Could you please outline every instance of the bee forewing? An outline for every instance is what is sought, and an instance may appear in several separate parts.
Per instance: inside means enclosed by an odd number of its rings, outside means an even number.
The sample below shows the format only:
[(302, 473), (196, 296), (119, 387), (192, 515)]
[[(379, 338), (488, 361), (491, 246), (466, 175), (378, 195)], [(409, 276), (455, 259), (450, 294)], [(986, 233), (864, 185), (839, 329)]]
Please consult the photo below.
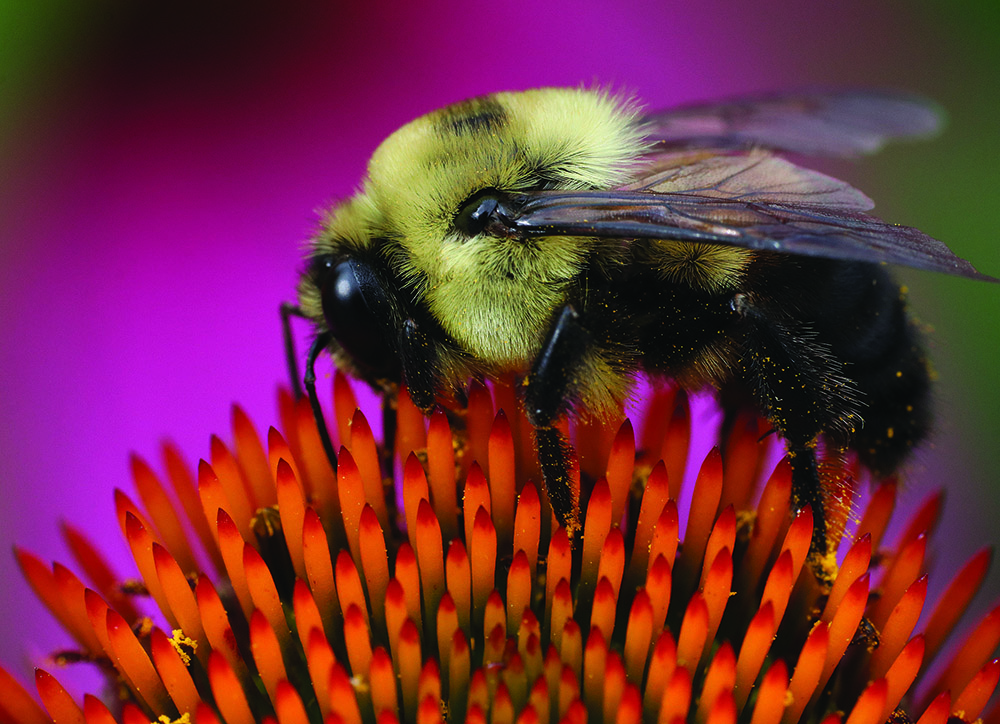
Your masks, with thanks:
[(631, 190), (606, 191), (542, 192), (514, 199), (519, 211), (506, 222), (512, 233), (524, 236), (547, 236), (566, 235), (629, 239), (666, 239), (715, 243), (762, 251), (878, 263), (890, 263), (988, 281), (999, 281), (977, 271), (971, 264), (953, 253), (946, 245), (916, 229), (887, 223), (859, 211), (826, 205), (711, 196), (691, 193), (654, 193)]
[(867, 196), (843, 181), (797, 165), (764, 151), (756, 150), (747, 153), (694, 151), (674, 152), (660, 156), (631, 183), (622, 188), (626, 190), (662, 193), (688, 193), (735, 200), (818, 205), (831, 208), (865, 211), (875, 206)]
[(848, 157), (878, 151), (888, 139), (926, 137), (941, 129), (943, 113), (927, 99), (903, 93), (864, 91), (842, 91), (756, 96), (725, 102), (689, 105), (652, 113), (639, 118), (649, 140), (655, 143), (650, 153), (679, 148), (727, 148), (755, 146), (810, 155), (837, 156)]

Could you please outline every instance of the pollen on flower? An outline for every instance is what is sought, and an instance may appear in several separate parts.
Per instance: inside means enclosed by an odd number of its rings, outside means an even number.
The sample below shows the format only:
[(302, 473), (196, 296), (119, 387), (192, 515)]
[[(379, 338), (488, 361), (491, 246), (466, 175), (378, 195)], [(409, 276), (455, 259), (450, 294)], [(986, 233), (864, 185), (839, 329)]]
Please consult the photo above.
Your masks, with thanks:
[(279, 394), (280, 425), (261, 439), (246, 414), (234, 407), (231, 443), (211, 437), (208, 457), (192, 471), (172, 447), (164, 449), (165, 477), (137, 457), (130, 464), (138, 502), (117, 490), (113, 501), (138, 573), (124, 584), (80, 530), (64, 525), (64, 537), (84, 575), (17, 549), (17, 559), (27, 580), (76, 643), (53, 658), (106, 671), (123, 698), (106, 703), (88, 694), (81, 704), (43, 667), (35, 675), (37, 699), (0, 668), (0, 720), (15, 722), (248, 724), (252, 722), (373, 724), (450, 722), (736, 724), (945, 723), (950, 719), (1000, 721), (1000, 709), (988, 704), (1000, 680), (1000, 606), (952, 646), (952, 633), (985, 579), (993, 551), (978, 551), (928, 607), (928, 565), (943, 498), (934, 494), (913, 514), (896, 540), (885, 541), (898, 494), (895, 480), (880, 481), (856, 522), (849, 524), (854, 478), (842, 479), (826, 513), (836, 543), (829, 585), (817, 583), (809, 563), (813, 510), (793, 510), (789, 462), (768, 469), (774, 439), (756, 416), (738, 414), (690, 479), (685, 476), (695, 424), (687, 394), (667, 387), (650, 393), (642, 426), (629, 420), (564, 426), (577, 450), (583, 524), (575, 537), (559, 526), (540, 481), (531, 435), (512, 386), (472, 384), (466, 404), (423, 417), (402, 389), (395, 401), (395, 440), (378, 443), (345, 377), (336, 376), (333, 391), (335, 471), (325, 457), (308, 402)]
[(172, 718), (167, 715), (161, 715), (156, 718), (155, 722), (162, 724), (191, 724), (191, 714), (186, 712), (185, 713), (176, 718)]
[(198, 647), (198, 642), (184, 635), (182, 629), (174, 629), (169, 640), (171, 646), (176, 652), (186, 666), (191, 665), (191, 658), (186, 649), (196, 651)]

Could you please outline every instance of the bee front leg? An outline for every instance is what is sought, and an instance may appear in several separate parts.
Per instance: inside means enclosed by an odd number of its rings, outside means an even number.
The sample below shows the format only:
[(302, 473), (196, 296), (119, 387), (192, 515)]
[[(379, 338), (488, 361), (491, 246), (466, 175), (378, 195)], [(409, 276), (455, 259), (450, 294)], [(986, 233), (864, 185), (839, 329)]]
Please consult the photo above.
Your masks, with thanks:
[(336, 473), (338, 464), (329, 432), (316, 390), (315, 364), (319, 355), (331, 341), (330, 332), (320, 334), (316, 337), (308, 352), (306, 363), (306, 370), (303, 382), (306, 389), (321, 442), (333, 472)]
[(301, 399), (304, 393), (298, 367), (298, 359), (293, 334), (291, 328), (291, 317), (295, 316), (305, 319), (309, 319), (298, 305), (286, 301), (281, 303), (279, 310), (282, 326), (283, 342), (290, 382), (295, 399)]
[(580, 322), (580, 315), (572, 305), (565, 305), (551, 329), (527, 379), (524, 400), (528, 419), (535, 428), (539, 459), (544, 481), (554, 512), (571, 537), (580, 527), (579, 492), (572, 483), (570, 473), (573, 453), (568, 441), (554, 423), (568, 412), (575, 393), (575, 381), (579, 376), (587, 352), (593, 344), (592, 337)]

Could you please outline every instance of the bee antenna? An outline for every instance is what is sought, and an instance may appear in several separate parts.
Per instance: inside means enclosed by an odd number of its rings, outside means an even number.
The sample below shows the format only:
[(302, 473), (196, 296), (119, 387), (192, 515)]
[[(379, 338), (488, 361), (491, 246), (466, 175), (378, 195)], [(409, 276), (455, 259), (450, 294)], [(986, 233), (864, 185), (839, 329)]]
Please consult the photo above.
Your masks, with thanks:
[(332, 334), (326, 331), (315, 338), (309, 350), (306, 361), (306, 372), (303, 380), (323, 447), (335, 475), (337, 471), (337, 461), (324, 415), (316, 391), (315, 363), (321, 351), (325, 349), (332, 339)]

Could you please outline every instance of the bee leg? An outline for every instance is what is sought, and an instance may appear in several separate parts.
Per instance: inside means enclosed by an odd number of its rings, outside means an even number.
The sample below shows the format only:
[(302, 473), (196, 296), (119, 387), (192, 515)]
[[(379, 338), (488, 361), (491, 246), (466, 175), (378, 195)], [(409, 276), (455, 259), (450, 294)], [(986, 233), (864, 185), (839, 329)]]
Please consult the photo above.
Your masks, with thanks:
[(383, 475), (386, 479), (391, 479), (393, 474), (394, 459), (396, 450), (397, 418), (397, 395), (387, 393), (382, 395), (382, 404), (381, 408), (383, 436), (383, 444), (380, 449), (381, 464)]
[(551, 505), (559, 521), (571, 539), (581, 527), (579, 504), (579, 490), (573, 483), (571, 476), (573, 450), (567, 439), (557, 427), (535, 427), (539, 461)]
[(330, 343), (332, 336), (331, 332), (325, 332), (316, 337), (308, 352), (306, 363), (306, 371), (303, 382), (307, 392), (323, 448), (327, 456), (334, 474), (337, 472), (337, 461), (330, 436), (316, 390), (315, 362), (319, 355)]
[(283, 341), (290, 381), (295, 399), (301, 399), (304, 394), (298, 368), (298, 360), (291, 328), (291, 317), (296, 316), (305, 319), (305, 315), (298, 306), (290, 302), (282, 302), (279, 308), (283, 334)]
[(282, 323), (283, 337), (287, 364), (294, 396), (297, 400), (303, 397), (303, 385), (308, 396), (323, 448), (334, 474), (337, 470), (337, 462), (329, 432), (315, 388), (315, 363), (320, 353), (330, 343), (332, 335), (328, 332), (318, 335), (314, 340), (308, 352), (304, 378), (300, 378), (294, 341), (291, 329), (291, 316), (306, 318), (300, 307), (289, 302), (283, 302), (279, 308)]
[(829, 545), (826, 535), (827, 527), (820, 474), (814, 444), (789, 442), (787, 452), (792, 468), (792, 502), (795, 509), (799, 511), (808, 505), (811, 509), (813, 517), (813, 529), (810, 550), (823, 555), (827, 553)]
[(303, 398), (303, 384), (309, 399), (314, 418), (324, 451), (335, 475), (337, 470), (337, 462), (329, 432), (315, 388), (315, 363), (319, 354), (330, 343), (332, 335), (328, 332), (317, 336), (310, 348), (306, 362), (306, 370), (304, 378), (300, 378), (294, 341), (291, 329), (291, 316), (303, 318), (307, 317), (298, 306), (284, 301), (279, 308), (282, 323), (283, 337), (287, 364), (294, 396), (296, 400)]
[(573, 392), (573, 381), (578, 375), (581, 365), (592, 342), (591, 336), (580, 322), (580, 315), (572, 305), (566, 305), (550, 331), (539, 355), (535, 360), (526, 384), (524, 402), (528, 419), (535, 428), (539, 459), (546, 487), (554, 512), (571, 537), (580, 528), (579, 492), (574, 486), (571, 479), (572, 450), (564, 435), (555, 425), (556, 421), (568, 412)]
[(816, 456), (816, 440), (822, 434), (836, 438), (856, 415), (856, 392), (853, 384), (843, 376), (842, 368), (827, 346), (820, 342), (807, 326), (789, 317), (758, 306), (746, 295), (736, 295), (732, 307), (742, 318), (738, 335), (743, 349), (739, 376), (741, 382), (754, 398), (759, 408), (786, 440), (792, 469), (792, 501), (795, 509), (811, 506), (814, 524), (809, 558), (817, 577), (825, 580), (832, 548), (827, 536), (827, 517), (824, 505), (823, 484)]
[(432, 339), (413, 318), (408, 318), (404, 321), (399, 338), (399, 353), (403, 377), (410, 397), (415, 406), (426, 414), (430, 413), (435, 407), (436, 392), (439, 388), (440, 380), (437, 351)]

